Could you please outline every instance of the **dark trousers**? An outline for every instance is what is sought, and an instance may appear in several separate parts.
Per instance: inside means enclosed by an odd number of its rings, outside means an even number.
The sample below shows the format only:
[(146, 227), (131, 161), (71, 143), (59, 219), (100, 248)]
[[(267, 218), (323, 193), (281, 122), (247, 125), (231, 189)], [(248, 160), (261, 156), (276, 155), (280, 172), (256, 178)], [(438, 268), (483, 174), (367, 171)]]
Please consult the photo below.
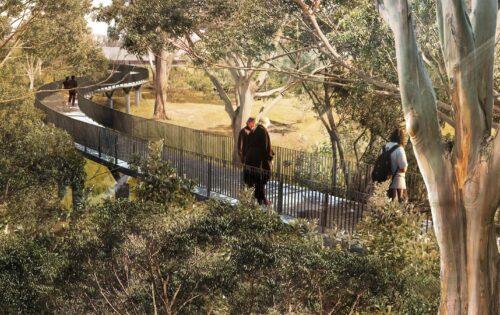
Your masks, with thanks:
[(76, 92), (69, 92), (68, 104), (72, 104), (70, 105), (73, 106), (75, 105), (76, 97)]
[(243, 174), (245, 184), (249, 187), (254, 188), (254, 197), (259, 204), (264, 204), (266, 200), (265, 190), (265, 186), (268, 180), (269, 175), (269, 171), (253, 167), (245, 166), (244, 176)]
[(257, 201), (260, 205), (262, 205), (266, 199), (265, 192), (265, 183), (262, 181), (260, 181), (255, 184), (254, 196)]

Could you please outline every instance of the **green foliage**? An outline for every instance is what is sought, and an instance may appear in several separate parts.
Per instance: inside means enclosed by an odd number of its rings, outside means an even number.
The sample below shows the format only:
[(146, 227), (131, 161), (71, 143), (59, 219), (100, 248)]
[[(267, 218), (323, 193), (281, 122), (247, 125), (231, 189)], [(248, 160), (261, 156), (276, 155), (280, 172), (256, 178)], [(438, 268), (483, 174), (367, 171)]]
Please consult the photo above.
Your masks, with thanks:
[[(0, 44), (3, 48), (0, 52), (0, 80), (6, 79), (0, 85), (13, 85), (18, 90), (20, 85), (32, 88), (42, 83), (45, 77), (61, 77), (72, 74), (98, 76), (106, 69), (106, 61), (100, 47), (93, 41), (85, 18), (90, 12), (91, 3), (87, 0), (63, 0), (57, 1), (35, 0), (30, 2), (14, 1), (8, 1), (0, 4), (1, 19), (9, 26), (8, 32), (2, 32), (2, 26), (0, 26)], [(5, 70), (14, 74), (7, 77), (3, 76)], [(9, 97), (2, 97), (1, 102)]]
[(22, 106), (21, 108), (0, 110), (0, 140), (0, 190), (1, 194), (0, 203), (0, 226), (4, 227), (8, 224), (12, 229), (19, 230), (26, 234), (37, 233), (49, 229), (63, 211), (60, 205), (60, 191), (70, 186), (77, 190), (83, 188), (84, 177), (83, 168), (83, 159), (74, 148), (72, 139), (64, 132), (52, 126), (43, 124), (40, 114), (32, 109)]
[(393, 290), (394, 299), (386, 302), (396, 314), (436, 314), (439, 303), (439, 253), (436, 239), (432, 231), (424, 232), (422, 225), (426, 217), (409, 204), (388, 203), (385, 194), (388, 185), (381, 185), (376, 188), (374, 195), (370, 200), (370, 213), (358, 226), (358, 237), (368, 256), (381, 262), (383, 270), (391, 281), (389, 290)]
[(139, 200), (144, 201), (148, 201), (160, 203), (173, 203), (185, 205), (192, 200), (191, 193), (194, 187), (194, 182), (188, 179), (177, 176), (175, 169), (172, 168), (169, 163), (162, 160), (161, 157), (163, 146), (163, 141), (150, 143), (149, 151), (149, 157), (146, 159), (131, 161), (132, 168), (140, 173), (140, 182), (136, 188), (136, 195)]
[(57, 278), (65, 266), (65, 260), (58, 253), (53, 251), (48, 245), (52, 241), (48, 239), (40, 239), (30, 240), (15, 236), (13, 237), (2, 235), (0, 237), (0, 289), (2, 293), (0, 296), (0, 310), (6, 314), (39, 314), (51, 312), (50, 306), (54, 306), (54, 302), (62, 293), (56, 284)]
[(171, 88), (184, 89), (191, 89), (195, 91), (203, 92), (206, 98), (209, 96), (206, 94), (212, 94), (214, 88), (210, 80), (204, 73), (202, 70), (185, 68), (176, 67), (172, 69), (171, 76)]
[(283, 26), (286, 10), (281, 1), (235, 1), (203, 0), (197, 16), (198, 29), (203, 30), (203, 35), (197, 46), (197, 54), (210, 61), (216, 62), (225, 58), (237, 56), (242, 60), (257, 60), (276, 50), (274, 38), (279, 29)]
[(197, 1), (189, 0), (185, 1), (165, 0), (140, 0), (132, 1), (114, 0), (110, 6), (101, 7), (97, 13), (97, 20), (107, 22), (113, 25), (107, 30), (112, 39), (120, 39), (127, 50), (133, 53), (140, 54), (146, 53), (148, 49), (157, 52), (163, 49), (174, 49), (170, 41), (180, 38), (189, 33), (194, 22), (192, 10), (197, 7)]
[[(214, 201), (185, 209), (151, 203), (109, 202), (88, 212), (72, 232), (74, 244), (79, 244), (78, 249), (72, 248), (73, 261), (83, 274), (77, 289), (73, 289), (75, 305), (87, 305), (87, 310), (106, 313), (111, 311), (111, 305), (120, 312), (150, 313), (155, 307), (162, 313), (172, 312), (186, 314), (213, 312), (237, 314), (294, 312), (301, 313), (318, 313), (321, 309), (341, 314), (348, 313), (352, 307), (363, 309), (373, 296), (380, 294), (383, 279), (379, 277), (378, 268), (365, 257), (324, 246), (322, 237), (315, 232), (313, 227), (301, 221), (291, 225), (284, 224), (276, 215), (263, 212), (248, 200), (235, 207)], [(109, 303), (103, 299), (104, 294)]]

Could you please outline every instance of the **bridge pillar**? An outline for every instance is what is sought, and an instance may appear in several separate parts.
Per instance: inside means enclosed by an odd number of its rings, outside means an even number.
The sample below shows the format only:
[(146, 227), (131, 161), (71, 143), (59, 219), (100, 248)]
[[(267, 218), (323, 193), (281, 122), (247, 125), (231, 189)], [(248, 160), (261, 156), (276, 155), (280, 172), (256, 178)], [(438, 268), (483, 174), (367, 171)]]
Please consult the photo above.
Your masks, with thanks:
[(125, 99), (125, 105), (126, 113), (130, 113), (130, 92), (131, 88), (123, 88)]
[(135, 93), (135, 105), (138, 106), (140, 105), (140, 103), (142, 96), (142, 87), (141, 85), (134, 87)]
[(113, 109), (113, 101), (112, 97), (114, 92), (114, 90), (110, 91), (106, 91), (105, 94), (107, 96), (108, 106), (109, 108)]
[(127, 183), (129, 176), (121, 173), (119, 171), (113, 170), (111, 172), (116, 182), (114, 189), (115, 193), (115, 198), (120, 199), (128, 199), (130, 194), (129, 184)]

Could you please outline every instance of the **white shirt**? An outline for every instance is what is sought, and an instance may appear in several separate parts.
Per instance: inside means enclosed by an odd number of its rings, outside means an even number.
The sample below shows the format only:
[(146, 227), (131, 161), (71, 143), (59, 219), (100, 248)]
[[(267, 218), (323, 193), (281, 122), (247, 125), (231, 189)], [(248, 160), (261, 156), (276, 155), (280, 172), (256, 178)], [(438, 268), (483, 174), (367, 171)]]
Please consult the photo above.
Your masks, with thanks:
[(391, 150), (394, 146), (398, 146), (398, 148), (394, 150), (391, 154), (391, 168), (392, 174), (396, 174), (395, 175), (392, 182), (389, 188), (398, 189), (406, 189), (405, 177), (405, 173), (397, 172), (397, 170), (401, 169), (406, 169), (408, 166), (406, 155), (403, 147), (399, 146), (399, 144), (394, 142), (390, 142), (384, 146), (386, 151)]

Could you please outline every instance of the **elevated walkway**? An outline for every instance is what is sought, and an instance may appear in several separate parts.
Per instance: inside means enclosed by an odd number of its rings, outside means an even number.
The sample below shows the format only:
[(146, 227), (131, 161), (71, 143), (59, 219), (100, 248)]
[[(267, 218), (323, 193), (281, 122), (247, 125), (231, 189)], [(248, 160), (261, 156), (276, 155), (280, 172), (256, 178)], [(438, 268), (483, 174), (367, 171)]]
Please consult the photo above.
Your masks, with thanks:
[[(107, 92), (122, 88), (142, 86), (148, 79), (147, 69), (126, 65), (122, 65), (111, 73), (110, 77), (97, 84), (90, 82), (84, 78), (79, 79), (80, 85), (78, 97), (78, 107), (72, 108), (66, 107), (63, 93), (55, 91), (60, 87), (60, 81), (45, 85), (37, 95), (35, 105), (46, 113), (46, 122), (51, 123), (67, 131), (74, 139), (76, 148), (88, 158), (107, 166), (110, 170), (129, 176), (136, 176), (127, 163), (134, 157), (148, 157), (148, 140), (134, 137), (124, 132), (128, 130), (126, 126), (122, 126), (121, 132), (107, 127), (108, 123), (97, 122), (89, 117), (86, 113), (107, 108), (93, 102), (91, 98), (94, 93)], [(295, 218), (303, 218), (317, 221), (322, 228), (337, 228), (350, 232), (354, 231), (356, 223), (361, 219), (367, 205), (362, 201), (365, 195), (356, 195), (355, 191), (348, 194), (345, 190), (332, 189), (319, 182), (278, 172), (271, 172), (269, 181), (266, 188), (268, 197), (272, 202), (272, 209), (281, 215), (285, 221)], [(177, 171), (178, 175), (195, 180), (197, 184), (196, 193), (207, 198), (223, 199), (231, 203), (236, 203), (242, 189), (242, 166), (234, 164), (223, 157), (219, 158), (209, 154), (202, 154), (167, 145), (163, 148), (162, 159), (169, 162)], [(119, 115), (113, 124), (120, 124)], [(86, 108), (81, 112), (80, 108)]]

